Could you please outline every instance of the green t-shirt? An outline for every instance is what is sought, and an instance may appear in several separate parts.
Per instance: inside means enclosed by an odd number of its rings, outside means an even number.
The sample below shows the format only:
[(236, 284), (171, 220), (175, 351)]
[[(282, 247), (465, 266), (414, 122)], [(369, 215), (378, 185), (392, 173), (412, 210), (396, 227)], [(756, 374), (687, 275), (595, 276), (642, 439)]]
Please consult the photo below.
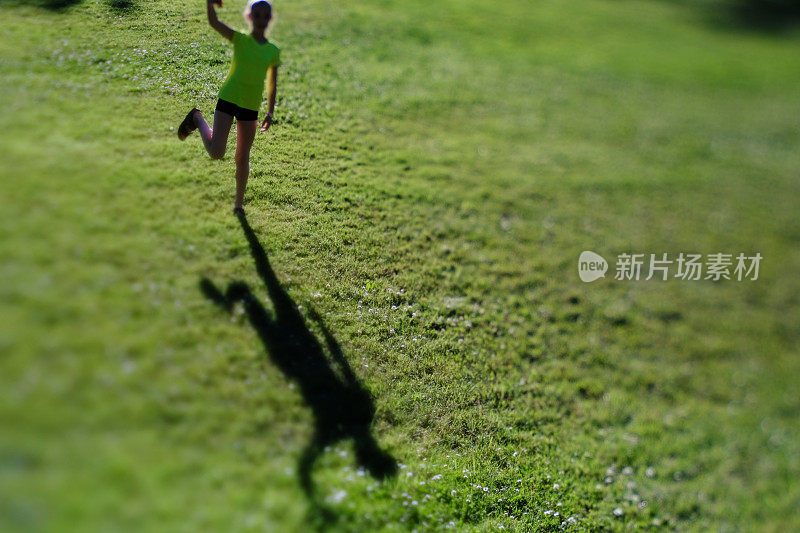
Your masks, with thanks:
[(280, 65), (280, 48), (269, 42), (259, 44), (250, 34), (234, 31), (233, 39), (234, 53), (230, 72), (219, 93), (218, 98), (234, 103), (240, 107), (258, 111), (262, 100), (266, 76), (269, 67)]

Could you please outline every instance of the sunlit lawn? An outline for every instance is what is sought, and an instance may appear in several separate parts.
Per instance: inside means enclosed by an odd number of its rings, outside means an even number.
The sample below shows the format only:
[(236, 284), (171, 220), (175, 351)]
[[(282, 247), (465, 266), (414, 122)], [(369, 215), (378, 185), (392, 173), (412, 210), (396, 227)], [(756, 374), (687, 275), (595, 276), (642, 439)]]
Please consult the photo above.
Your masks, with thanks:
[[(210, 161), (196, 135), (181, 144), (173, 130), (193, 104), (210, 116), (230, 59), (230, 48), (205, 23), (204, 4), (154, 2), (68, 2), (60, 9), (0, 2), (0, 144), (0, 299), (0, 530), (306, 531), (313, 528), (347, 531), (431, 530), (497, 531), (636, 529), (782, 531), (798, 529), (800, 454), (798, 359), (800, 104), (800, 38), (789, 26), (781, 31), (711, 16), (716, 6), (661, 2), (476, 2), (280, 3), (271, 37), (283, 50), (276, 127), (256, 140), (245, 210), (258, 246), (251, 249), (232, 208), (233, 160)], [(615, 281), (613, 262), (620, 253), (762, 254), (756, 281)], [(312, 469), (313, 488), (304, 492), (298, 467), (319, 423), (342, 414), (334, 406), (360, 405), (344, 391), (368, 389), (375, 409), (367, 434), (398, 468), (383, 481), (371, 476), (352, 431), (322, 450)], [(306, 389), (308, 367), (298, 377), (279, 364), (282, 356), (329, 344), (322, 323), (345, 358), (321, 388), (341, 391), (324, 403)], [(272, 318), (281, 316), (251, 253), (262, 247), (289, 303), (306, 321), (282, 333), (253, 329), (255, 302)], [(256, 296), (248, 308), (237, 299), (229, 314), (198, 288), (204, 277), (222, 289), (238, 279)], [(612, 263), (607, 278), (585, 285), (577, 276), (578, 255), (592, 249)], [(226, 1), (221, 18), (241, 27), (240, 5)], [(310, 335), (293, 353), (289, 335)]]

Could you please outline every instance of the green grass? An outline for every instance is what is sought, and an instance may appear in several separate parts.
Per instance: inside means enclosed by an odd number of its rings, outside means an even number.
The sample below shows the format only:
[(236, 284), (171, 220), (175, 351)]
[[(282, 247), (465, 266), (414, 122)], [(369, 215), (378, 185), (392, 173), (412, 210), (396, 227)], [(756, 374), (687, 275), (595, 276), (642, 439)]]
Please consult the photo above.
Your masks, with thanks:
[[(271, 308), (240, 226), (232, 214), (233, 160), (208, 160), (196, 135), (180, 144), (173, 129), (193, 104), (209, 116), (230, 58), (230, 47), (206, 25), (202, 3), (148, 2), (68, 2), (57, 11), (13, 1), (0, 4), (0, 87), (2, 91), (0, 193), (0, 530), (307, 531), (505, 530), (793, 530), (800, 527), (798, 345), (800, 143), (800, 40), (796, 31), (773, 33), (708, 22), (707, 13), (723, 3), (556, 1), (331, 3), (309, 0), (278, 5), (271, 38), (283, 49), (276, 127), (256, 139), (245, 210), (276, 274), (320, 340), (323, 333), (307, 313), (312, 307), (321, 315), (377, 409), (370, 433), (400, 465), (397, 475), (380, 483), (360, 469), (351, 441), (340, 441), (319, 458), (312, 473), (321, 508), (299, 487), (297, 462), (313, 435), (313, 415), (298, 387), (274, 365), (241, 307), (228, 314), (204, 298), (197, 284), (205, 276), (221, 286), (241, 279)], [(761, 253), (764, 257), (758, 281), (579, 281), (576, 260), (586, 248), (612, 259), (621, 253)], [(220, 18), (239, 25), (241, 6), (226, 2)]]

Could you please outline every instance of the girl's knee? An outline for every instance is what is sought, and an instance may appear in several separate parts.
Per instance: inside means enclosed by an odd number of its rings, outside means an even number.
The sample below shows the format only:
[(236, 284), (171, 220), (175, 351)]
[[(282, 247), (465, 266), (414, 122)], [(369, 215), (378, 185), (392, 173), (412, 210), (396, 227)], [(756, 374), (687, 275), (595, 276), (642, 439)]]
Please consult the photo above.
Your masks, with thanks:
[(249, 167), (249, 152), (248, 154), (244, 154), (237, 152), (235, 159), (236, 165), (240, 167)]
[(225, 148), (221, 148), (223, 149), (212, 149), (209, 153), (210, 157), (213, 159), (218, 160), (223, 158), (225, 154)]

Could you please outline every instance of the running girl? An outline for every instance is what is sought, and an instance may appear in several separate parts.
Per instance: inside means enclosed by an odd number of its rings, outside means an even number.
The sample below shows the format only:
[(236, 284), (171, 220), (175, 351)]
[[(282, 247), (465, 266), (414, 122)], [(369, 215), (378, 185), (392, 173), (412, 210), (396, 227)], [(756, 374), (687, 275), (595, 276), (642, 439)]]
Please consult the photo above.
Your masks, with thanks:
[(257, 127), (258, 110), (261, 104), (266, 79), (268, 87), (268, 107), (266, 116), (262, 122), (260, 131), (265, 132), (272, 123), (277, 87), (277, 68), (280, 64), (280, 49), (266, 39), (265, 32), (272, 15), (271, 5), (263, 0), (249, 0), (243, 14), (250, 24), (251, 32), (247, 34), (236, 31), (218, 20), (214, 4), (222, 5), (222, 0), (206, 0), (209, 25), (224, 37), (233, 43), (234, 51), (231, 70), (218, 95), (212, 130), (197, 107), (191, 110), (178, 128), (178, 137), (183, 141), (193, 130), (198, 129), (210, 158), (220, 159), (224, 156), (228, 137), (234, 117), (237, 121), (237, 145), (235, 158), (236, 168), (236, 194), (233, 213), (241, 213), (245, 189), (249, 173), (249, 158)]

